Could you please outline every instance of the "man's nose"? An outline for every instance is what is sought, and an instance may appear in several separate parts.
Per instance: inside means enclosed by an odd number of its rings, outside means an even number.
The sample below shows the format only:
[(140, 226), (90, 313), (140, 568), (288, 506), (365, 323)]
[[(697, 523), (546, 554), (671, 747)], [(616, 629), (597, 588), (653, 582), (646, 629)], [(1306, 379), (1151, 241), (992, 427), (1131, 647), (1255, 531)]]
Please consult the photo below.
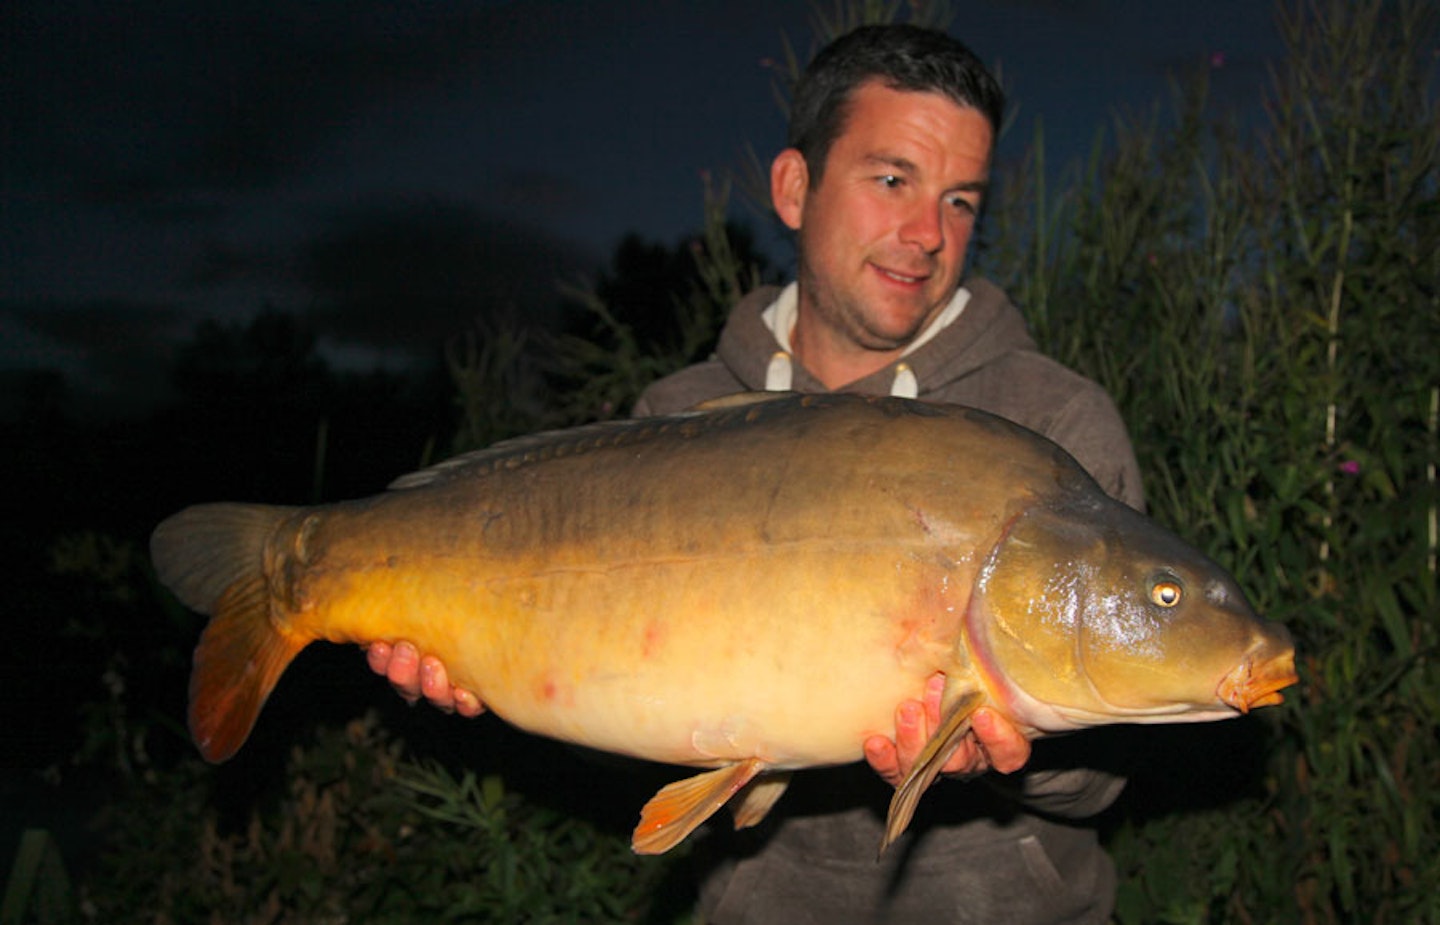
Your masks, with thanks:
[(940, 213), (940, 206), (936, 203), (917, 202), (910, 208), (900, 229), (900, 237), (903, 243), (915, 245), (927, 253), (935, 253), (943, 247), (945, 239), (943, 224)]

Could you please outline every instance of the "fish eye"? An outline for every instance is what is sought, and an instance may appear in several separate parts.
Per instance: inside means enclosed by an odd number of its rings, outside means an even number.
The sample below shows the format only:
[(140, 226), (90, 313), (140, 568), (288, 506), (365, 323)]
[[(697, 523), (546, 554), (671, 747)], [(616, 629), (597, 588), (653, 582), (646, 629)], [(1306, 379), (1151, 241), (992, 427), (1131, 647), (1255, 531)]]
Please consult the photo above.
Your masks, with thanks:
[(1151, 593), (1152, 601), (1158, 606), (1169, 608), (1176, 606), (1182, 598), (1182, 587), (1173, 580), (1163, 579), (1158, 581), (1152, 586)]

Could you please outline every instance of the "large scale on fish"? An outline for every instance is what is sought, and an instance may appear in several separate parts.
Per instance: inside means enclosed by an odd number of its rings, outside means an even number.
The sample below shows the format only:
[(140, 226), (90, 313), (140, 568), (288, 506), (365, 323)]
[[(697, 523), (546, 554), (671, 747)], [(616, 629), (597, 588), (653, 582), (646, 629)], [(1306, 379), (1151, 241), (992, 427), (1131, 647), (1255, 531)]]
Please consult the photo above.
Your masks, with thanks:
[(1026, 429), (973, 409), (888, 398), (830, 395), (736, 398), (684, 415), (594, 425), (510, 441), (401, 478), (382, 495), (313, 508), (211, 503), (182, 510), (155, 529), (151, 551), (160, 578), (185, 604), (212, 617), (196, 649), (191, 687), (190, 728), (205, 758), (224, 761), (242, 745), (280, 674), (300, 650), (316, 639), (364, 644), (408, 640), (443, 659), (452, 682), (476, 692), (488, 709), (523, 730), (601, 750), (708, 770), (663, 788), (644, 808), (632, 844), (643, 854), (667, 851), (728, 801), (741, 827), (763, 819), (796, 769), (858, 761), (867, 736), (892, 733), (895, 705), (922, 695), (928, 677), (944, 673), (943, 723), (892, 801), (885, 843), (898, 836), (980, 705), (995, 707), (1032, 738), (1107, 723), (1215, 721), (1281, 701), (1280, 690), (1296, 681), (1293, 646), (1284, 627), (1257, 619), (1232, 577), (1171, 532), (1107, 496), (1065, 451)]

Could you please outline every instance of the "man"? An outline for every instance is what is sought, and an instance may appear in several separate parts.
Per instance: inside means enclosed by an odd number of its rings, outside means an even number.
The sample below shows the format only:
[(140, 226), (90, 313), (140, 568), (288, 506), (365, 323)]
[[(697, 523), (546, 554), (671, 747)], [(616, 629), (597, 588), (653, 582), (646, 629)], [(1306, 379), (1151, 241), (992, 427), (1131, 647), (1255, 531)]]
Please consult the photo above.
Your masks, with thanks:
[[(1061, 443), (1113, 495), (1137, 507), (1143, 503), (1134, 455), (1114, 404), (1098, 386), (1039, 354), (1018, 312), (998, 289), (978, 277), (962, 282), (965, 257), (987, 182), (1004, 95), (970, 50), (943, 34), (905, 25), (856, 29), (819, 52), (796, 89), (788, 147), (772, 162), (771, 189), (776, 214), (797, 234), (798, 280), (782, 290), (761, 289), (742, 300), (731, 313), (713, 358), (655, 383), (640, 397), (636, 415), (671, 413), (710, 398), (746, 390), (846, 391), (897, 395), (976, 406), (1015, 420)], [(990, 922), (1106, 922), (1113, 902), (1114, 873), (1093, 831), (1064, 821), (1092, 815), (1110, 804), (1124, 784), (1119, 777), (1078, 766), (934, 787), (908, 834), (877, 864), (887, 792), (849, 768), (808, 774), (758, 829), (734, 835), (714, 827), (697, 852), (712, 858), (700, 892), (705, 923)], [(471, 692), (450, 688), (442, 665), (403, 644), (371, 647), (370, 662), (405, 694), (474, 716), (483, 709)], [(868, 764), (893, 786), (901, 780), (938, 721), (941, 678), (934, 678), (922, 699), (897, 706), (895, 740), (874, 736), (863, 745)], [(945, 766), (948, 775), (1019, 771), (1030, 759), (1029, 744), (1002, 716), (981, 710), (973, 734)]]

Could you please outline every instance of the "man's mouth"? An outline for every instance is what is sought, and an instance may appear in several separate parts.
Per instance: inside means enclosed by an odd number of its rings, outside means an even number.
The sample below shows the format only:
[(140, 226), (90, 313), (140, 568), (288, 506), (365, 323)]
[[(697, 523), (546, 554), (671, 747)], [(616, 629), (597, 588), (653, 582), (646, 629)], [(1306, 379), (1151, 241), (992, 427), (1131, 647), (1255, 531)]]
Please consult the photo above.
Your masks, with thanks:
[(877, 266), (876, 269), (882, 275), (897, 282), (908, 285), (916, 285), (922, 283), (928, 278), (928, 274), (918, 274), (912, 275)]

